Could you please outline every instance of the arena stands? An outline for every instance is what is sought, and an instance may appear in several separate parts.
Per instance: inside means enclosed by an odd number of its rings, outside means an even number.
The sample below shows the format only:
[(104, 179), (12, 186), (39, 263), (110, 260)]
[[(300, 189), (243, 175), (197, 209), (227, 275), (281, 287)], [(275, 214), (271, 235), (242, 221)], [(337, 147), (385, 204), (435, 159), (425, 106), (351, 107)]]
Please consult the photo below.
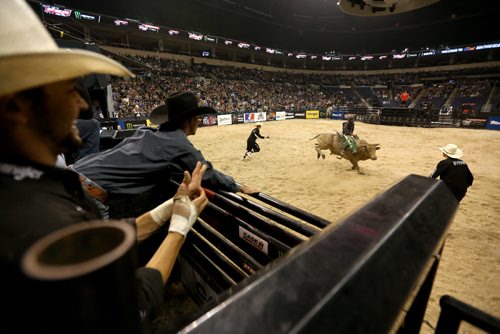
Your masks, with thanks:
[[(408, 58), (399, 63), (396, 59), (365, 62), (357, 56), (352, 60), (313, 62), (311, 58), (299, 63), (294, 59), (287, 62), (282, 58), (269, 57), (267, 62), (238, 54), (228, 60), (206, 59), (179, 49), (171, 54), (128, 42), (121, 47), (102, 44), (103, 53), (131, 68), (136, 75), (133, 79), (111, 78), (111, 94), (112, 108), (105, 110), (106, 118), (101, 121), (101, 150), (107, 149), (133, 133), (135, 128), (146, 125), (149, 112), (165, 101), (166, 96), (176, 91), (189, 90), (196, 92), (202, 105), (214, 107), (221, 116), (231, 115), (229, 124), (254, 121), (245, 115), (254, 114), (262, 115), (266, 121), (276, 119), (276, 112), (282, 112), (286, 119), (299, 115), (304, 119), (308, 110), (318, 111), (319, 116), (324, 115), (328, 104), (333, 106), (332, 118), (342, 118), (346, 113), (357, 114), (357, 121), (385, 125), (429, 127), (434, 126), (463, 126), (486, 127), (488, 118), (500, 116), (500, 97), (498, 90), (500, 79), (500, 62), (489, 62), (499, 51), (478, 51), (478, 59), (485, 61), (480, 63), (470, 62), (471, 53), (458, 54), (455, 58), (444, 52), (436, 57)], [(227, 299), (232, 303), (249, 300), (241, 292), (238, 300), (229, 298), (233, 291), (243, 291), (239, 283), (250, 277), (249, 283), (258, 281), (261, 276), (251, 277), (254, 273), (265, 275), (272, 272), (270, 268), (260, 274), (259, 270), (290, 251), (307, 238), (297, 237), (288, 231), (278, 231), (264, 219), (256, 218), (254, 212), (240, 207), (253, 204), (243, 199), (236, 205), (224, 199), (224, 194), (212, 194), (211, 201), (221, 206), (231, 206), (230, 211), (212, 205), (188, 239), (183, 261), (191, 265), (182, 272), (191, 275), (191, 293), (196, 292), (195, 299), (201, 305), (210, 300), (219, 302)], [(255, 227), (240, 219), (239, 214), (260, 223), (260, 231), (245, 235), (246, 240), (238, 239), (240, 233), (244, 234)], [(238, 230), (229, 227), (222, 232), (213, 227), (218, 225), (217, 220), (224, 222), (229, 221), (242, 228)], [(411, 95), (406, 106), (401, 107), (400, 94), (405, 90)], [(264, 247), (263, 239), (271, 255), (256, 253), (255, 246)], [(443, 246), (441, 236), (434, 235), (433, 246)], [(278, 217), (275, 211), (259, 208), (258, 214), (264, 213)], [(420, 180), (424, 187), (439, 193), (432, 185)], [(216, 248), (230, 249), (231, 255), (221, 254)], [(445, 228), (449, 222), (449, 216), (441, 219), (440, 224)], [(218, 125), (219, 119), (215, 119), (201, 125)], [(296, 265), (295, 258), (288, 256), (289, 265)], [(205, 279), (206, 287), (192, 278)], [(311, 321), (304, 328), (315, 328)], [(414, 194), (415, 204), (422, 198)], [(308, 237), (315, 233), (300, 231)], [(421, 273), (428, 275), (429, 265)], [(153, 43), (157, 48), (159, 41), (153, 38)], [(218, 247), (211, 247), (208, 241), (215, 243)], [(275, 328), (266, 323), (264, 329)], [(408, 293), (413, 290), (407, 287), (403, 292)], [(253, 291), (257, 296), (264, 290)], [(329, 322), (325, 317), (320, 317), (322, 321)], [(203, 306), (208, 310), (213, 304)], [(255, 254), (250, 260), (248, 253)], [(318, 234), (319, 228), (312, 228)]]

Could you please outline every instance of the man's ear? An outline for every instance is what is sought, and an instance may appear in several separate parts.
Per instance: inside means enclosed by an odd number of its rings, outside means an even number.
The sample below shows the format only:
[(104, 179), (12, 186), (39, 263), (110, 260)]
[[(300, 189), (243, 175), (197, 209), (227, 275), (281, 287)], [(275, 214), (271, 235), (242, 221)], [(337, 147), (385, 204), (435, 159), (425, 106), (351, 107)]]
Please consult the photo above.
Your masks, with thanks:
[(0, 97), (0, 122), (5, 125), (9, 124), (10, 125), (23, 124), (27, 123), (28, 119), (28, 111), (31, 107), (31, 103), (17, 94), (8, 95)]

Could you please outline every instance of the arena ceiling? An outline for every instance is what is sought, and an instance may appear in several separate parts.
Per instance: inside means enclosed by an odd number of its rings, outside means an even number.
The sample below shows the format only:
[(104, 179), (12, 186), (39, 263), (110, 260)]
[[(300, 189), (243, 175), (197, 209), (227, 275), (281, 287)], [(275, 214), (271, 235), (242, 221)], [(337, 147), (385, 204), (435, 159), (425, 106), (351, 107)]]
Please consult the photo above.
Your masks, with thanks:
[[(500, 31), (496, 26), (497, 12), (494, 8), (494, 1), (480, 0), (442, 0), (422, 8), (406, 12), (380, 16), (367, 14), (362, 16), (348, 14), (339, 7), (338, 0), (143, 0), (101, 1), (58, 0), (45, 2), (50, 4), (61, 5), (77, 9), (126, 18), (132, 18), (169, 27), (229, 38), (237, 40), (290, 51), (300, 51), (314, 53), (322, 53), (334, 51), (345, 54), (352, 53), (381, 53), (406, 49), (415, 50), (427, 47), (438, 48), (442, 45), (456, 46), (496, 41), (500, 40)], [(422, 0), (398, 0), (418, 2)]]

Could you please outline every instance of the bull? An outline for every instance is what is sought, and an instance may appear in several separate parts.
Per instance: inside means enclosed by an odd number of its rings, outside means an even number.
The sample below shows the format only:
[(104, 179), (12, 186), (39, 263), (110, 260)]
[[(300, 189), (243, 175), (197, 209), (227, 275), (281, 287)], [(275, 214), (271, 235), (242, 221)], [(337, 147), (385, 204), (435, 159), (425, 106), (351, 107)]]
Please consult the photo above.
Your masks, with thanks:
[(325, 160), (325, 155), (321, 150), (330, 150), (331, 154), (339, 156), (339, 158), (344, 158), (350, 161), (352, 165), (352, 170), (357, 170), (360, 175), (361, 173), (358, 165), (358, 161), (369, 160), (367, 159), (377, 160), (376, 151), (380, 149), (380, 144), (369, 144), (364, 140), (356, 138), (355, 136), (357, 149), (356, 153), (354, 153), (348, 149), (344, 149), (344, 139), (342, 135), (338, 133), (321, 133), (310, 140), (318, 139), (314, 146), (317, 153), (317, 159), (321, 157)]

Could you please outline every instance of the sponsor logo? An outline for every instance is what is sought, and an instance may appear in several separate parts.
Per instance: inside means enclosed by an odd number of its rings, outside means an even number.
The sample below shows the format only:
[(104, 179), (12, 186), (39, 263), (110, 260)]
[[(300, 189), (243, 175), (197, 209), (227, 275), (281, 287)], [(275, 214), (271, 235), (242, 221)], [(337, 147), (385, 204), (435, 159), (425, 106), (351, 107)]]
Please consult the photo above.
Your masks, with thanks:
[(138, 28), (143, 31), (148, 31), (157, 32), (161, 29), (159, 28), (161, 27), (148, 24), (140, 24), (139, 23)]
[(260, 251), (266, 254), (268, 254), (268, 242), (264, 240), (256, 235), (240, 226), (239, 227), (239, 237), (256, 248)]
[(62, 9), (54, 6), (44, 5), (44, 12), (48, 14), (64, 17), (70, 17), (72, 12), (72, 10), (70, 9)]
[(203, 35), (202, 34), (198, 34), (190, 32), (189, 31), (188, 36), (189, 38), (194, 40), (198, 40), (199, 41), (203, 39)]
[(309, 119), (314, 119), (319, 118), (319, 110), (307, 110), (306, 113), (306, 118)]
[(285, 120), (286, 118), (286, 112), (282, 111), (278, 111), (277, 113), (276, 111), (276, 115), (275, 119), (278, 120)]
[(227, 114), (223, 115), (217, 115), (217, 124), (220, 125), (228, 125), (232, 124), (232, 119), (231, 114)]
[(453, 163), (454, 166), (463, 165), (467, 165), (464, 161), (460, 160), (454, 160)]
[(35, 169), (31, 167), (24, 166), (20, 166), (4, 163), (0, 163), (0, 173), (13, 176), (14, 180), (20, 181), (26, 178), (33, 179), (40, 179), (44, 173), (42, 171)]
[(73, 11), (75, 18), (79, 20), (81, 19), (88, 20), (92, 21), (95, 20), (95, 16), (89, 15), (84, 14), (79, 11)]
[(128, 25), (128, 21), (117, 19), (114, 21), (114, 24), (117, 26), (124, 26)]

